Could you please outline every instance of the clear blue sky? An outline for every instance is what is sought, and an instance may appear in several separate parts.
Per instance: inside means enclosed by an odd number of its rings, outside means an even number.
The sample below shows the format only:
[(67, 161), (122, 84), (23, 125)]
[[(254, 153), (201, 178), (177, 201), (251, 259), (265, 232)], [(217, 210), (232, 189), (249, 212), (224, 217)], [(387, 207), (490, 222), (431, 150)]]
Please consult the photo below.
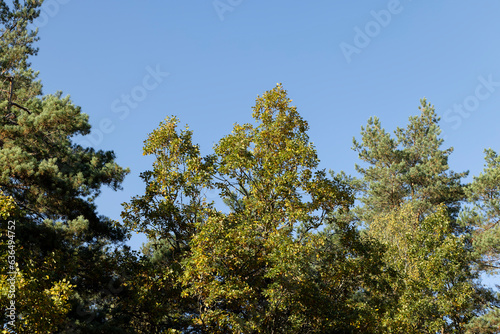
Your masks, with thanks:
[[(209, 153), (215, 141), (231, 131), (232, 125), (251, 121), (251, 112), (256, 96), (282, 82), (301, 114), (310, 124), (310, 137), (317, 147), (322, 168), (353, 173), (357, 155), (351, 149), (353, 136), (359, 137), (360, 128), (370, 116), (378, 116), (387, 130), (405, 126), (409, 116), (418, 114), (419, 99), (426, 97), (434, 104), (439, 115), (445, 116), (441, 123), (447, 146), (456, 148), (449, 163), (454, 171), (470, 170), (476, 176), (483, 168), (483, 149), (490, 147), (500, 151), (498, 126), (500, 122), (500, 19), (500, 2), (416, 1), (258, 1), (241, 0), (199, 1), (106, 1), (46, 0), (40, 21), (40, 53), (31, 61), (44, 83), (44, 94), (62, 90), (90, 116), (95, 148), (115, 151), (118, 163), (131, 169), (121, 192), (104, 191), (98, 202), (100, 212), (118, 220), (122, 203), (145, 191), (139, 173), (150, 168), (153, 159), (142, 156), (142, 144), (147, 135), (168, 115), (176, 115), (194, 131), (194, 140), (201, 145), (203, 153)], [(141, 238), (134, 238), (131, 245), (140, 247)]]

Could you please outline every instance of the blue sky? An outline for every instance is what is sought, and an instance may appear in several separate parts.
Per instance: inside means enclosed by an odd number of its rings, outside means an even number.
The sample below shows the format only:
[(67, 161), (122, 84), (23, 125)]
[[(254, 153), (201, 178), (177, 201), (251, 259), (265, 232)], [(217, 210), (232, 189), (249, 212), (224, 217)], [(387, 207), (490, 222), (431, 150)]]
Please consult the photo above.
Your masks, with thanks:
[[(489, 147), (500, 151), (498, 125), (500, 121), (500, 46), (498, 42), (500, 2), (418, 1), (283, 1), (212, 0), (204, 1), (106, 1), (46, 0), (40, 18), (36, 23), (40, 30), (39, 55), (31, 60), (33, 67), (39, 70), (46, 94), (61, 90), (89, 115), (93, 130), (92, 138), (77, 139), (100, 149), (115, 150), (119, 164), (132, 169), (120, 192), (104, 191), (98, 202), (100, 212), (118, 220), (122, 203), (143, 192), (144, 185), (137, 175), (151, 166), (152, 158), (142, 156), (142, 145), (147, 135), (168, 115), (176, 115), (194, 131), (194, 141), (200, 144), (203, 153), (209, 153), (214, 143), (231, 131), (233, 124), (251, 122), (251, 109), (257, 96), (281, 82), (310, 126), (310, 138), (317, 148), (322, 168), (354, 174), (357, 155), (351, 149), (353, 136), (359, 137), (360, 128), (370, 116), (378, 116), (387, 130), (405, 126), (409, 116), (418, 114), (419, 99), (426, 97), (443, 117), (441, 124), (446, 147), (453, 146), (455, 150), (450, 159), (450, 167), (456, 171), (469, 170), (475, 176), (483, 169), (483, 150)], [(143, 239), (137, 237), (132, 240), (133, 247), (138, 248)]]

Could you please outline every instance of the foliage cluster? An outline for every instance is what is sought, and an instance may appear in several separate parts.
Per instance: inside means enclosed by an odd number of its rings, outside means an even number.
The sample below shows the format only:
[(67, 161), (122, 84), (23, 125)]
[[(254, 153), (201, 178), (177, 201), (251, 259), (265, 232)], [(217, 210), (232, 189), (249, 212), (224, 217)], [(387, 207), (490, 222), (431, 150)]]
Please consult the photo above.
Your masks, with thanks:
[[(500, 266), (500, 157), (491, 149), (486, 150), (486, 169), (469, 184), (462, 183), (468, 172), (454, 173), (447, 164), (452, 148), (443, 149), (437, 115), (432, 105), (422, 99), (419, 116), (410, 117), (408, 125), (390, 134), (384, 130), (378, 118), (371, 118), (354, 145), (362, 164), (357, 167), (359, 178), (318, 169), (319, 157), (308, 136), (309, 125), (300, 115), (281, 84), (259, 96), (253, 109), (254, 124), (235, 124), (231, 133), (219, 140), (210, 155), (202, 156), (189, 128), (179, 128), (179, 118), (169, 116), (145, 139), (144, 154), (155, 156), (152, 169), (141, 174), (146, 191), (123, 204), (122, 224), (98, 214), (94, 201), (103, 185), (118, 190), (128, 171), (116, 164), (112, 151), (100, 151), (73, 143), (72, 136), (90, 134), (89, 117), (60, 92), (46, 95), (27, 59), (36, 54), (36, 32), (27, 27), (39, 15), (40, 0), (0, 2), (0, 304), (3, 310), (11, 303), (11, 271), (15, 268), (15, 322), (2, 312), (3, 332), (30, 333), (500, 333), (499, 298), (479, 281), (482, 273), (496, 274)], [(133, 252), (124, 244), (131, 232), (143, 233), (149, 238), (141, 253)], [(207, 192), (218, 193), (218, 200), (207, 200)]]

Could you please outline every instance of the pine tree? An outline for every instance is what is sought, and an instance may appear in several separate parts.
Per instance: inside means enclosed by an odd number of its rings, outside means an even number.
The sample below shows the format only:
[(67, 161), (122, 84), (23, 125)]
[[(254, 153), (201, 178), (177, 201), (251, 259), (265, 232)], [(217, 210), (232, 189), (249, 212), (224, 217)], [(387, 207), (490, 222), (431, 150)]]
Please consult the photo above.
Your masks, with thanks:
[(386, 304), (391, 305), (380, 322), (384, 330), (404, 333), (431, 332), (451, 332), (464, 333), (465, 324), (482, 311), (493, 299), (491, 292), (481, 287), (478, 281), (478, 272), (473, 269), (474, 257), (469, 228), (458, 224), (457, 219), (465, 194), (461, 179), (468, 174), (449, 171), (448, 158), (453, 149), (440, 149), (443, 141), (439, 136), (438, 118), (433, 107), (424, 98), (421, 102), (420, 116), (410, 117), (407, 129), (397, 128), (394, 138), (383, 129), (378, 118), (369, 119), (367, 127), (362, 129), (362, 143), (354, 141), (354, 149), (358, 151), (360, 159), (369, 167), (355, 166), (363, 178), (350, 182), (358, 191), (360, 204), (346, 219), (357, 220), (367, 237), (373, 238), (387, 247), (384, 259), (386, 266), (396, 271), (397, 275), (390, 283), (394, 294), (387, 296)]
[[(113, 152), (97, 151), (74, 144), (70, 138), (78, 134), (83, 135), (90, 133), (89, 117), (60, 92), (54, 94), (42, 95), (42, 86), (35, 72), (30, 68), (29, 57), (36, 55), (36, 31), (29, 31), (28, 26), (38, 16), (41, 1), (16, 1), (9, 4), (0, 0), (0, 190), (3, 196), (11, 200), (15, 208), (9, 211), (9, 219), (16, 221), (15, 239), (16, 257), (19, 273), (17, 283), (16, 308), (18, 317), (15, 323), (15, 330), (20, 333), (51, 332), (79, 323), (84, 327), (89, 323), (89, 313), (82, 318), (83, 310), (91, 306), (96, 310), (104, 310), (109, 300), (102, 299), (100, 290), (108, 284), (115, 273), (109, 247), (125, 240), (126, 232), (123, 228), (116, 227), (114, 222), (98, 214), (93, 200), (99, 193), (102, 186), (118, 189), (127, 171), (115, 164)], [(8, 301), (5, 293), (7, 270), (2, 265), (2, 307)], [(6, 253), (6, 223), (2, 222), (2, 262)]]
[[(475, 254), (476, 264), (479, 270), (491, 275), (497, 275), (500, 271), (500, 158), (495, 151), (491, 149), (485, 149), (485, 167), (482, 173), (478, 176), (474, 177), (473, 182), (466, 187), (466, 193), (470, 206), (465, 208), (460, 218), (463, 225), (472, 226), (473, 245)], [(483, 315), (473, 320), (468, 329), (468, 333), (496, 333), (500, 331), (500, 314), (498, 306), (500, 300), (497, 295), (497, 305), (492, 307)]]
[(448, 170), (448, 156), (453, 152), (452, 148), (441, 150), (443, 139), (439, 138), (440, 130), (438, 124), (438, 118), (432, 106), (424, 98), (419, 108), (421, 112), (420, 116), (410, 117), (407, 129), (397, 128), (394, 138), (382, 128), (379, 118), (369, 118), (366, 128), (362, 128), (362, 143), (354, 142), (353, 149), (358, 151), (360, 160), (368, 164), (367, 168), (356, 165), (357, 170), (363, 178), (361, 191), (362, 197), (358, 199), (363, 203), (363, 208), (358, 211), (359, 218), (368, 225), (377, 215), (393, 211), (405, 202), (412, 202), (419, 220), (436, 205), (445, 204), (453, 217), (457, 217), (460, 207), (460, 203), (465, 197), (461, 179), (467, 176), (467, 172), (457, 173)]
[(467, 334), (496, 334), (500, 332), (500, 308), (496, 307), (482, 317), (476, 318), (468, 324), (467, 329)]
[(492, 274), (500, 272), (500, 162), (500, 158), (494, 150), (488, 148), (485, 152), (485, 167), (483, 172), (479, 176), (474, 177), (473, 181), (466, 189), (468, 200), (474, 205), (471, 209), (464, 212), (462, 220), (474, 227), (474, 248), (480, 258), (479, 263), (482, 269)]

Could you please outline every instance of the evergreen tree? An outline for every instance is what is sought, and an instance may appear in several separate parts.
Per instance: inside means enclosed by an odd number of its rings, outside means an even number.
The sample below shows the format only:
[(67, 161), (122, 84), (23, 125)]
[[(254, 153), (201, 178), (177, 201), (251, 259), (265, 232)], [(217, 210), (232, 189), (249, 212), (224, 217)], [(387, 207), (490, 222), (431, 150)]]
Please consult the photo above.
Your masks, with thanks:
[(483, 316), (473, 319), (467, 326), (467, 334), (496, 334), (500, 332), (500, 308), (496, 307), (491, 310)]
[[(498, 275), (500, 271), (500, 159), (496, 152), (491, 149), (485, 151), (485, 167), (482, 173), (478, 176), (474, 177), (473, 182), (466, 187), (466, 193), (468, 200), (471, 205), (462, 212), (461, 219), (462, 224), (472, 226), (473, 244), (477, 268), (490, 275)], [(496, 333), (500, 331), (500, 313), (497, 305), (489, 308), (483, 316), (474, 319), (469, 328), (469, 333)]]
[(440, 130), (438, 124), (438, 118), (432, 106), (424, 98), (419, 108), (421, 112), (420, 116), (410, 117), (407, 129), (397, 128), (394, 138), (383, 129), (378, 118), (369, 118), (366, 128), (362, 128), (362, 143), (354, 142), (353, 149), (359, 152), (359, 159), (370, 166), (366, 168), (356, 165), (356, 169), (363, 178), (360, 189), (362, 197), (358, 199), (364, 204), (358, 211), (358, 215), (362, 222), (369, 224), (377, 215), (393, 211), (405, 202), (412, 202), (417, 214), (416, 218), (420, 219), (436, 205), (445, 204), (452, 216), (456, 217), (460, 208), (460, 203), (465, 197), (461, 179), (466, 176), (468, 172), (456, 173), (448, 169), (448, 157), (453, 151), (452, 147), (441, 151), (443, 139), (439, 138)]
[(465, 212), (462, 218), (464, 222), (474, 227), (474, 248), (480, 258), (479, 263), (482, 269), (492, 274), (500, 273), (500, 167), (500, 158), (494, 150), (488, 148), (485, 152), (485, 167), (483, 173), (473, 179), (473, 181), (466, 189), (468, 199), (474, 206)]
[[(73, 329), (89, 325), (89, 314), (82, 311), (92, 308), (102, 317), (108, 301), (101, 291), (116, 274), (109, 248), (114, 243), (125, 241), (126, 231), (107, 218), (98, 215), (93, 201), (104, 184), (118, 190), (127, 171), (115, 164), (113, 152), (97, 151), (74, 144), (70, 138), (76, 135), (84, 135), (90, 132), (88, 117), (67, 97), (63, 97), (61, 92), (42, 96), (42, 86), (28, 61), (29, 57), (36, 55), (37, 51), (33, 44), (37, 40), (36, 31), (29, 31), (28, 26), (38, 16), (41, 1), (15, 1), (10, 4), (0, 0), (0, 192), (15, 205), (9, 212), (9, 219), (16, 221), (15, 237), (16, 259), (19, 272), (17, 283), (16, 308), (18, 317), (14, 327), (18, 333), (53, 332), (69, 326)], [(1, 265), (2, 291), (1, 300), (2, 308), (8, 302), (6, 292), (7, 267)], [(2, 223), (2, 257), (6, 252), (7, 223)]]
[(394, 293), (387, 296), (386, 303), (390, 305), (381, 322), (385, 331), (406, 333), (433, 332), (465, 332), (465, 324), (493, 301), (492, 294), (478, 283), (478, 272), (472, 268), (474, 258), (469, 229), (458, 224), (457, 219), (465, 193), (460, 180), (468, 174), (449, 171), (448, 158), (453, 149), (440, 150), (443, 140), (439, 138), (438, 118), (433, 107), (425, 100), (421, 100), (420, 116), (410, 117), (407, 129), (397, 128), (394, 138), (383, 129), (378, 118), (369, 119), (367, 127), (362, 129), (362, 143), (354, 141), (354, 149), (358, 151), (360, 159), (369, 167), (355, 166), (363, 178), (350, 182), (361, 194), (359, 198), (361, 204), (349, 215), (340, 218), (359, 222), (368, 238), (373, 238), (387, 247), (384, 259), (387, 266), (397, 272), (397, 277), (390, 282)]

